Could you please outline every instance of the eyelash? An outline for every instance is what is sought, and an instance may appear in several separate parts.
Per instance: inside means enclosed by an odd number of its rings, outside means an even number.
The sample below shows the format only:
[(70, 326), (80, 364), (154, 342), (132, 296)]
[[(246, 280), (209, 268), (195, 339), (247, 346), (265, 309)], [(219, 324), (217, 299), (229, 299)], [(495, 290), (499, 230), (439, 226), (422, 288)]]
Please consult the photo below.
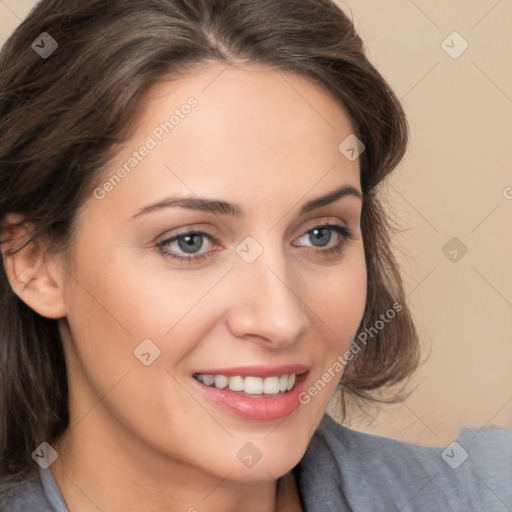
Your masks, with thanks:
[[(207, 253), (187, 256), (180, 256), (164, 250), (163, 247), (186, 236), (195, 235), (205, 236), (210, 239), (214, 245), (218, 245), (219, 241), (214, 237), (207, 233), (202, 231), (184, 231), (158, 243), (156, 246), (164, 257), (183, 263), (190, 263), (206, 259), (214, 255), (216, 251), (214, 250)], [(339, 243), (328, 249), (313, 249), (312, 252), (323, 257), (335, 256), (341, 253), (348, 241), (355, 238), (351, 230), (344, 226), (336, 224), (321, 224), (308, 227), (300, 238), (310, 233), (317, 228), (319, 230), (327, 228), (341, 235), (341, 239)]]

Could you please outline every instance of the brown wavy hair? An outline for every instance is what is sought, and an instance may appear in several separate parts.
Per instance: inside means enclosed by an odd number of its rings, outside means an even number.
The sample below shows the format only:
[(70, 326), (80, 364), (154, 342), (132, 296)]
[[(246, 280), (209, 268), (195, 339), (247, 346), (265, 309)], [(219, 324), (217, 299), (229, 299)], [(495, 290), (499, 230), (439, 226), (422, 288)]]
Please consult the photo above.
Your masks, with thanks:
[[(419, 365), (418, 337), (406, 302), (399, 270), (390, 247), (390, 223), (378, 197), (378, 186), (400, 161), (407, 145), (408, 130), (404, 112), (387, 83), (365, 56), (364, 46), (350, 19), (330, 0), (41, 0), (2, 47), (0, 57), (0, 222), (11, 212), (20, 213), (33, 228), (29, 239), (46, 238), (56, 247), (71, 245), (76, 212), (98, 184), (117, 144), (129, 138), (144, 92), (157, 82), (186, 74), (195, 66), (214, 61), (229, 64), (257, 63), (302, 75), (325, 89), (349, 113), (355, 135), (367, 146), (359, 161), (363, 196), (362, 229), (368, 276), (367, 303), (358, 333), (374, 328), (381, 316), (397, 302), (402, 308), (396, 318), (369, 340), (369, 344), (348, 362), (340, 383), (341, 398), (345, 394), (375, 400), (375, 390), (401, 382)], [(69, 425), (66, 362), (56, 321), (36, 314), (13, 292), (2, 264), (0, 272), (0, 478), (4, 483), (16, 481), (36, 471), (30, 454), (42, 441), (59, 436)], [(41, 58), (30, 45), (43, 32), (48, 32), (58, 43), (58, 48), (47, 58)]]

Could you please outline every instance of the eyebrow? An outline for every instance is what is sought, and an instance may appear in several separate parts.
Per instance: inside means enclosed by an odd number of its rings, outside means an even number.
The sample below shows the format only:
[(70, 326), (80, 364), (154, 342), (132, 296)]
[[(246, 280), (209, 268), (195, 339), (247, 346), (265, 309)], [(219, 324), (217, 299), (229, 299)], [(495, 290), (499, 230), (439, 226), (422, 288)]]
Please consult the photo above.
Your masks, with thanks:
[[(237, 204), (231, 203), (221, 200), (198, 197), (178, 197), (173, 196), (165, 198), (161, 201), (146, 206), (140, 209), (134, 214), (132, 219), (147, 213), (166, 208), (175, 207), (179, 207), (192, 210), (196, 210), (208, 212), (215, 214), (225, 215), (240, 218), (245, 216), (244, 210)], [(351, 185), (345, 185), (340, 188), (333, 191), (324, 196), (312, 200), (304, 204), (301, 208), (300, 213), (303, 214), (332, 203), (347, 196), (353, 196), (362, 199), (362, 195), (360, 191)]]

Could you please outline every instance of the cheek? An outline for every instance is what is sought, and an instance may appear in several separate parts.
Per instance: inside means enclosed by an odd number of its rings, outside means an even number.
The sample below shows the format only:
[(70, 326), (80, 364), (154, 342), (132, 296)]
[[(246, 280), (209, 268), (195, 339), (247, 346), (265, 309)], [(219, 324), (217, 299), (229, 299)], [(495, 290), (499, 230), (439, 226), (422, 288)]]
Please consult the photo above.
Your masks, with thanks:
[(321, 279), (317, 276), (317, 282), (321, 282), (322, 286), (308, 286), (309, 291), (314, 289), (316, 293), (308, 292), (309, 302), (306, 302), (316, 314), (316, 332), (314, 338), (323, 341), (318, 344), (317, 354), (321, 354), (319, 372), (314, 378), (320, 381), (314, 388), (310, 388), (311, 394), (305, 398), (304, 405), (314, 398), (314, 406), (320, 410), (327, 407), (327, 403), (342, 376), (347, 360), (346, 356), (356, 335), (365, 310), (367, 286), (367, 273), (364, 252), (361, 247), (359, 251), (353, 251), (335, 273), (331, 271), (330, 278)]
[[(103, 250), (103, 254), (92, 254), (77, 265), (77, 270), (68, 292), (66, 301), (68, 305), (70, 323), (75, 323), (75, 332), (96, 332), (97, 336), (87, 343), (103, 342), (105, 350), (121, 349), (129, 354), (145, 339), (163, 340), (169, 338), (185, 324), (196, 311), (205, 312), (200, 306), (201, 300), (222, 276), (225, 270), (219, 269), (205, 273), (189, 273), (185, 271), (166, 271), (165, 267), (153, 268), (146, 266), (143, 261), (139, 261), (121, 254), (119, 249), (112, 251), (107, 259), (108, 250)], [(183, 339), (181, 345), (187, 340)]]
[[(214, 275), (197, 279), (192, 283), (185, 277), (177, 278), (178, 273), (136, 270), (142, 266), (119, 258), (103, 258), (102, 254), (91, 251), (90, 257), (85, 256), (76, 266), (67, 288), (68, 320), (69, 325), (67, 358), (73, 398), (71, 410), (75, 419), (85, 417), (86, 421), (80, 421), (80, 428), (85, 429), (100, 422), (105, 410), (123, 425), (160, 449), (169, 449), (169, 440), (183, 438), (183, 424), (194, 435), (198, 435), (197, 416), (201, 412), (180, 383), (182, 375), (175, 375), (175, 368), (208, 332), (204, 330), (205, 322), (190, 314), (219, 277)], [(181, 453), (183, 458), (189, 457), (191, 451), (173, 445), (174, 450)], [(150, 430), (154, 439), (145, 439)], [(102, 408), (95, 407), (101, 397)], [(216, 307), (210, 302), (206, 307)], [(150, 427), (147, 418), (152, 418)]]
[[(367, 280), (366, 266), (363, 249), (352, 252), (336, 271), (330, 270), (330, 274), (321, 279), (321, 286), (308, 286), (308, 290), (315, 290), (315, 293), (307, 291), (312, 305), (311, 307), (317, 314), (319, 323), (324, 328), (326, 342), (331, 350), (339, 352), (347, 349), (356, 333), (364, 312), (366, 302)], [(316, 279), (312, 275), (311, 280)]]

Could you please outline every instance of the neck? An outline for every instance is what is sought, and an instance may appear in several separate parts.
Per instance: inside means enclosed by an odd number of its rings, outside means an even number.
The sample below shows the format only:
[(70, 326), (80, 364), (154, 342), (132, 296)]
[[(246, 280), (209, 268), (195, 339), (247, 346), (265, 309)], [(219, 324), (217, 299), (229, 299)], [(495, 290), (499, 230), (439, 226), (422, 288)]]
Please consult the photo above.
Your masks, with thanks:
[(276, 480), (254, 482), (229, 480), (229, 476), (216, 475), (151, 449), (144, 445), (139, 438), (116, 431), (116, 436), (110, 436), (108, 428), (91, 428), (90, 422), (84, 421), (67, 430), (60, 438), (51, 443), (60, 455), (50, 468), (70, 512), (85, 512), (103, 510), (126, 512), (145, 510), (163, 511), (211, 512), (221, 510), (225, 512), (288, 512), (299, 510), (295, 483), (291, 474), (280, 480), (279, 493)]

